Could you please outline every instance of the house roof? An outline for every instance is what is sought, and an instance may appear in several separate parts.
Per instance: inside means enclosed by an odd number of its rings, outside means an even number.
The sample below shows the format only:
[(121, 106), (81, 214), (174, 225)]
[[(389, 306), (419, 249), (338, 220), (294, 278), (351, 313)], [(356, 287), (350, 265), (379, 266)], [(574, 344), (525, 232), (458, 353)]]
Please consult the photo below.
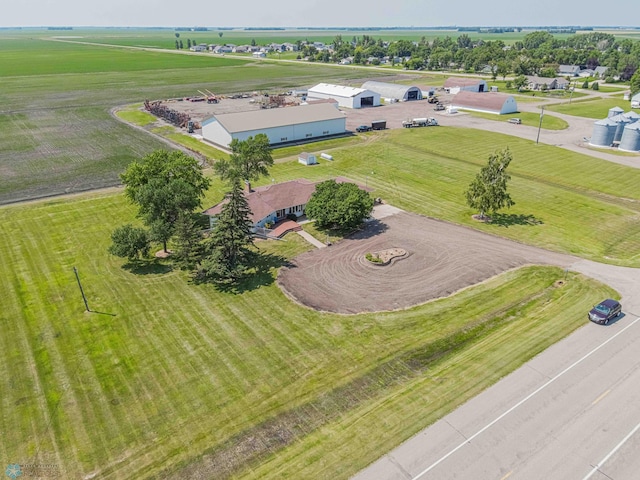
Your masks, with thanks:
[(233, 113), (225, 114), (219, 114), (204, 121), (203, 126), (214, 121), (218, 121), (222, 127), (230, 133), (235, 133), (258, 130), (269, 128), (285, 126), (345, 118), (345, 114), (329, 103), (324, 103), (320, 104), (307, 105)]
[(576, 65), (559, 65), (559, 72), (576, 73), (580, 72), (580, 66)]
[(510, 95), (493, 92), (479, 93), (466, 91), (462, 91), (455, 95), (452, 101), (452, 105), (459, 108), (471, 108), (490, 111), (500, 112), (508, 98), (514, 98)]
[(308, 94), (317, 93), (341, 97), (345, 97), (349, 98), (354, 97), (366, 91), (366, 89), (362, 88), (353, 87), (323, 83), (320, 83), (311, 88), (308, 89)]
[[(245, 192), (245, 196), (252, 214), (251, 217), (252, 222), (257, 222), (274, 212), (288, 207), (306, 204), (315, 190), (316, 184), (305, 179), (298, 179), (282, 183), (267, 185), (261, 187), (257, 187), (250, 192)], [(227, 202), (226, 199), (210, 208), (204, 212), (206, 215), (215, 216), (221, 212), (222, 208)]]
[[(306, 179), (298, 179), (290, 181), (276, 184), (272, 184), (254, 188), (249, 192), (244, 191), (251, 213), (251, 220), (254, 224), (276, 211), (294, 206), (303, 205), (307, 203), (314, 192), (317, 184)], [(227, 203), (226, 199), (206, 210), (204, 214), (210, 216), (216, 216), (221, 213), (222, 207)], [(344, 177), (335, 177), (336, 183), (353, 183), (352, 181)], [(374, 189), (361, 185), (357, 185), (360, 189), (370, 192)]]
[(367, 81), (362, 86), (363, 89), (367, 89), (375, 92), (386, 98), (404, 98), (408, 92), (414, 90), (419, 92), (421, 91), (418, 87), (398, 84), (374, 81)]
[(476, 85), (487, 82), (483, 79), (476, 79), (465, 77), (450, 77), (445, 81), (444, 86), (445, 88), (460, 87), (464, 87)]

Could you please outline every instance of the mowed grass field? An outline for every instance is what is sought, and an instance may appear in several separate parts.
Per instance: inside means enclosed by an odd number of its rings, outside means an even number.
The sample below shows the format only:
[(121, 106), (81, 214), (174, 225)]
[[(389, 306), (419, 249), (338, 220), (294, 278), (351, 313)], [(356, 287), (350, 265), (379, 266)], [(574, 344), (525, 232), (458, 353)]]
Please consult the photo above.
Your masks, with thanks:
[(623, 109), (627, 112), (631, 110), (630, 105), (630, 101), (619, 98), (598, 97), (575, 101), (570, 104), (566, 103), (546, 106), (548, 110), (571, 115), (596, 119), (603, 119), (607, 117), (609, 109), (615, 107), (619, 107)]
[[(0, 445), (0, 459), (6, 463), (37, 463), (39, 457), (60, 466), (64, 478), (310, 478), (345, 479), (584, 323), (584, 311), (597, 300), (617, 293), (584, 277), (549, 267), (529, 267), (509, 272), (445, 299), (401, 311), (349, 316), (318, 313), (292, 303), (274, 284), (278, 266), (310, 247), (293, 234), (281, 242), (260, 242), (265, 268), (237, 294), (223, 293), (210, 286), (190, 284), (186, 275), (160, 262), (136, 269), (105, 253), (113, 227), (134, 220), (135, 211), (118, 192), (86, 195), (0, 208), (0, 228), (6, 241), (0, 248), (3, 333), (0, 348), (0, 377), (3, 441)], [(374, 195), (408, 210), (472, 226), (492, 233), (602, 261), (638, 266), (638, 170), (501, 135), (445, 127), (385, 132), (363, 144), (329, 148), (335, 159), (310, 168), (282, 158), (270, 173), (277, 181), (301, 177), (320, 179), (342, 174), (376, 188)], [(492, 150), (508, 145), (513, 152), (511, 193), (517, 205), (491, 224), (475, 224), (463, 199), (464, 190)], [(72, 270), (77, 267), (93, 313), (86, 313)], [(206, 201), (213, 204), (222, 196), (222, 185), (215, 181)]]
[[(222, 293), (207, 285), (194, 285), (182, 274), (160, 263), (137, 270), (123, 267), (123, 261), (106, 254), (111, 228), (132, 219), (134, 212), (119, 193), (0, 208), (0, 225), (4, 238), (16, 239), (0, 245), (0, 294), (3, 298), (0, 367), (2, 435), (0, 458), (4, 463), (46, 463), (58, 465), (62, 478), (140, 479), (145, 478), (346, 478), (410, 435), (485, 388), (517, 366), (584, 323), (584, 309), (603, 296), (616, 295), (607, 288), (580, 276), (570, 275), (562, 289), (553, 286), (565, 273), (560, 269), (531, 267), (509, 273), (447, 299), (397, 312), (350, 316), (322, 314), (291, 303), (274, 284), (275, 268), (294, 255), (309, 248), (294, 234), (282, 242), (259, 244), (272, 268), (253, 280), (241, 294)], [(77, 266), (92, 313), (86, 313), (72, 270)]]
[[(167, 145), (144, 132), (132, 129), (113, 118), (110, 113), (113, 107), (150, 100), (196, 95), (198, 89), (206, 88), (221, 94), (227, 93), (288, 88), (313, 85), (321, 79), (339, 82), (363, 77), (361, 70), (317, 65), (280, 64), (160, 52), (107, 47), (55, 41), (41, 36), (13, 35), (0, 33), (0, 77), (3, 81), (0, 96), (0, 170), (4, 181), (0, 183), (0, 203), (5, 203), (114, 185), (119, 182), (118, 175), (132, 160)], [(366, 76), (380, 75), (373, 72)]]

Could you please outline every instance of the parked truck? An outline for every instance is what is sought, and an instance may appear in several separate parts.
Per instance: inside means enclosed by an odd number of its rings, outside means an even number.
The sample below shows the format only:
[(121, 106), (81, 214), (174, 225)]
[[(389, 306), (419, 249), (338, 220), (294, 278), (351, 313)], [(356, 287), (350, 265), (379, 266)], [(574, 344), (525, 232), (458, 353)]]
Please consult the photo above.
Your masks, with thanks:
[(422, 127), (431, 126), (437, 126), (438, 124), (436, 119), (432, 117), (424, 118), (415, 118), (410, 120), (406, 120), (402, 122), (403, 127), (406, 128)]

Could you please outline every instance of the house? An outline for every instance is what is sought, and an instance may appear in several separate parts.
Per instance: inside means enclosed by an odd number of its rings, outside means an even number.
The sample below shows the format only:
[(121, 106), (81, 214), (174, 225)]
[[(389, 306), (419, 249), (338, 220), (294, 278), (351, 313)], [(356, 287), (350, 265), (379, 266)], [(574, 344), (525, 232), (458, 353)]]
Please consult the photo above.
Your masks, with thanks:
[(257, 51), (259, 52), (253, 52), (252, 54), (253, 58), (266, 58), (266, 53), (262, 51)]
[(599, 78), (605, 78), (609, 67), (603, 66), (599, 66), (594, 69), (594, 76), (596, 76)]
[[(250, 217), (254, 227), (265, 227), (265, 224), (272, 224), (285, 219), (291, 214), (297, 217), (304, 215), (306, 205), (311, 196), (315, 192), (316, 184), (305, 179), (299, 179), (281, 183), (262, 186), (254, 189), (248, 183), (244, 194), (251, 212)], [(215, 218), (222, 210), (227, 201), (223, 201), (206, 210), (204, 214), (210, 217), (211, 227), (215, 222)]]
[(565, 76), (578, 76), (580, 72), (580, 66), (576, 65), (559, 65), (558, 72), (560, 75)]
[(527, 76), (528, 86), (529, 90), (554, 90), (565, 89), (569, 82), (565, 78), (561, 77), (550, 78), (546, 77), (531, 76)]
[(595, 71), (591, 69), (582, 69), (578, 74), (579, 77), (586, 78), (595, 76)]
[(467, 110), (497, 114), (501, 115), (504, 114), (514, 113), (518, 111), (516, 101), (513, 96), (499, 93), (482, 93), (466, 91), (461, 91), (451, 100), (451, 107), (461, 110)]
[(488, 87), (486, 81), (483, 79), (477, 79), (465, 77), (449, 77), (444, 84), (444, 88), (452, 94), (456, 94), (462, 91), (477, 92), (488, 92)]
[(640, 108), (640, 92), (638, 93), (635, 94), (635, 95), (631, 97), (631, 108)]
[(293, 52), (298, 51), (298, 47), (296, 44), (288, 43), (287, 43), (282, 44), (285, 46), (286, 51), (291, 51)]
[(229, 46), (225, 45), (221, 45), (223, 46), (218, 46), (214, 47), (213, 52), (216, 53), (220, 54), (223, 53), (231, 53), (233, 52), (233, 48)]
[(207, 51), (208, 47), (206, 44), (200, 44), (190, 47), (190, 51), (197, 52), (202, 52)]
[[(280, 183), (276, 183), (254, 188), (248, 183), (245, 189), (244, 194), (251, 212), (250, 218), (253, 223), (254, 228), (263, 228), (267, 224), (273, 224), (286, 219), (288, 215), (294, 215), (297, 219), (305, 214), (306, 205), (314, 192), (317, 184), (306, 179), (299, 179)], [(227, 202), (226, 198), (203, 213), (210, 217), (210, 224), (212, 228), (215, 223), (215, 217), (221, 213), (223, 207)], [(350, 183), (349, 179), (342, 177), (335, 178), (336, 183)], [(373, 190), (366, 186), (358, 185), (360, 189), (370, 192)]]

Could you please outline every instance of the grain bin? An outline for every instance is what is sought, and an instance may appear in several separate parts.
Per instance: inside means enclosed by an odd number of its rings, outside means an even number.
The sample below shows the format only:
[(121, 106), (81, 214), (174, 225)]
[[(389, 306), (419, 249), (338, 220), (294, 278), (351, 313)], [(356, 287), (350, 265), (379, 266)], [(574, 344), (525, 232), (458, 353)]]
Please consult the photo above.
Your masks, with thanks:
[(616, 122), (617, 126), (613, 140), (613, 142), (620, 142), (625, 127), (632, 122), (630, 119), (622, 114), (620, 114), (615, 116), (608, 119), (610, 121)]
[(617, 106), (610, 109), (609, 109), (607, 118), (610, 118), (620, 114), (624, 113), (624, 110), (621, 108)]
[(634, 152), (640, 152), (640, 122), (634, 122), (636, 123), (628, 124), (625, 128), (619, 146), (619, 150), (623, 151)]
[(589, 144), (593, 146), (602, 147), (608, 147), (612, 145), (618, 125), (618, 123), (608, 118), (594, 122), (593, 132)]
[(639, 120), (640, 120), (640, 114), (637, 114), (639, 113), (632, 111), (630, 111), (623, 114), (622, 115), (632, 121), (629, 123), (633, 123)]

